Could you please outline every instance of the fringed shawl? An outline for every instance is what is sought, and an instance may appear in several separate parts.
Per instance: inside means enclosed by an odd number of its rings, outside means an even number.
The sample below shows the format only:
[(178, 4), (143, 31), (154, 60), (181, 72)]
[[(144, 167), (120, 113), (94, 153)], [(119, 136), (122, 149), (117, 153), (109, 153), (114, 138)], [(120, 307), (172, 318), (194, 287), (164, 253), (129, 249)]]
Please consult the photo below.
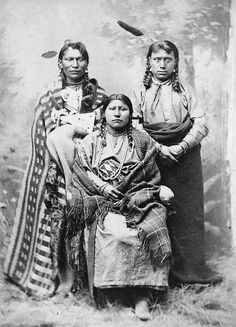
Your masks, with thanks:
[[(89, 157), (97, 154), (88, 152), (88, 157), (83, 160), (78, 156), (73, 167), (73, 176), (72, 185), (70, 189), (72, 193), (72, 199), (70, 205), (70, 210), (68, 215), (69, 223), (69, 228), (68, 232), (69, 238), (73, 238), (78, 233), (87, 225), (90, 225), (96, 218), (101, 225), (108, 211), (119, 213), (126, 216), (127, 225), (131, 227), (137, 227), (139, 230), (139, 235), (146, 250), (150, 251), (151, 259), (154, 269), (166, 259), (170, 256), (171, 252), (170, 242), (166, 225), (166, 208), (158, 202), (159, 198), (160, 174), (157, 164), (156, 155), (157, 155), (153, 141), (145, 134), (137, 130), (133, 130), (133, 137), (137, 151), (140, 155), (140, 161), (137, 165), (122, 181), (116, 188), (124, 195), (122, 199), (115, 202), (107, 200), (100, 192), (93, 182), (87, 177), (86, 170), (93, 171), (90, 162)], [(97, 136), (99, 139), (99, 132)]]

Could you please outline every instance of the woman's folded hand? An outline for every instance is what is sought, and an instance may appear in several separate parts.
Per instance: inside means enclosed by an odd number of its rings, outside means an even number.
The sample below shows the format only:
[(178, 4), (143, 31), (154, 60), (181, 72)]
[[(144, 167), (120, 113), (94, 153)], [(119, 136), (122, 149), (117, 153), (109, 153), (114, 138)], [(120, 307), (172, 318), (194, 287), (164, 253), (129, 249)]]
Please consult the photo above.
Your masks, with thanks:
[(123, 194), (114, 187), (112, 185), (108, 184), (104, 187), (103, 192), (104, 196), (105, 196), (110, 199), (114, 200), (118, 200), (122, 198), (123, 196)]
[(174, 157), (178, 159), (183, 155), (184, 151), (180, 144), (176, 144), (178, 145), (173, 145), (169, 147), (169, 149), (171, 153)]
[(178, 161), (175, 156), (171, 151), (171, 147), (165, 146), (163, 144), (159, 150), (159, 155), (164, 165), (169, 166), (174, 163), (177, 163)]

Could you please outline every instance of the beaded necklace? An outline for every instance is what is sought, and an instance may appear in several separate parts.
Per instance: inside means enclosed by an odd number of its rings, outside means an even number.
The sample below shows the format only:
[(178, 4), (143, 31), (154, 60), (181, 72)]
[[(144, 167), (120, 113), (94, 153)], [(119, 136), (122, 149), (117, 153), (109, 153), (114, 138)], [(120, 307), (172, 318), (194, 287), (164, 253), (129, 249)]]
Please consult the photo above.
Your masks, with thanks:
[[(111, 175), (107, 177), (103, 176), (102, 172), (99, 170), (99, 166), (98, 169), (98, 173), (101, 178), (105, 181), (112, 181), (116, 179), (120, 174), (122, 169), (128, 152), (128, 148), (129, 146), (128, 141), (125, 149), (126, 150), (124, 150), (122, 158), (117, 168)], [(111, 131), (107, 129), (106, 132), (107, 132), (118, 139), (118, 137), (123, 135), (127, 134), (127, 131), (122, 132), (124, 133), (119, 134), (115, 134), (111, 132)], [(100, 151), (100, 155), (101, 157), (101, 153)], [(115, 148), (115, 145), (114, 146)]]
[(114, 144), (113, 144), (116, 149), (116, 147), (118, 142), (118, 138), (121, 136), (125, 136), (123, 135), (127, 134), (127, 130), (123, 131), (125, 132), (120, 133), (116, 133), (112, 132), (112, 131), (109, 127), (109, 125), (106, 130), (109, 134), (113, 136), (114, 140)]

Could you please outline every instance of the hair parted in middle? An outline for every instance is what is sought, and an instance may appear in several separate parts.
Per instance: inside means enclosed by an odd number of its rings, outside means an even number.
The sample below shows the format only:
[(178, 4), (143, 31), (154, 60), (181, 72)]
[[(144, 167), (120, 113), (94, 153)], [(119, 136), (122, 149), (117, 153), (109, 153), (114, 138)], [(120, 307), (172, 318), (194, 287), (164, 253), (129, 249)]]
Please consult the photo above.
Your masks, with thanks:
[(82, 42), (78, 41), (74, 42), (70, 40), (65, 40), (65, 42), (59, 53), (58, 58), (58, 62), (62, 60), (64, 54), (68, 48), (76, 49), (80, 51), (81, 54), (83, 59), (87, 61), (88, 64), (89, 62), (89, 57), (88, 52), (85, 46)]
[(163, 50), (164, 50), (169, 54), (173, 51), (174, 56), (176, 63), (174, 70), (171, 76), (171, 80), (173, 89), (177, 92), (181, 92), (178, 73), (179, 71), (179, 52), (177, 48), (171, 41), (165, 40), (163, 41), (157, 41), (151, 44), (148, 51), (146, 58), (146, 69), (143, 80), (143, 83), (146, 88), (150, 88), (152, 81), (152, 77), (153, 75), (150, 69), (150, 61), (149, 61), (152, 54), (157, 52), (162, 49)]
[[(68, 39), (67, 41), (66, 39), (64, 45), (61, 49), (58, 56), (58, 66), (60, 62), (61, 62), (66, 51), (70, 48), (79, 50), (83, 59), (87, 61), (87, 64), (89, 64), (89, 55), (85, 45), (82, 42), (78, 41), (74, 42)], [(88, 73), (86, 69), (84, 80), (87, 81), (89, 80)], [(65, 77), (63, 72), (61, 69), (60, 74), (61, 75), (63, 80), (65, 80)]]
[(117, 94), (113, 94), (106, 98), (101, 111), (102, 111), (102, 120), (100, 129), (100, 133), (102, 140), (102, 146), (105, 147), (106, 145), (106, 126), (107, 124), (105, 116), (105, 112), (108, 106), (111, 102), (115, 100), (119, 100), (121, 101), (128, 106), (130, 115), (128, 124), (127, 125), (127, 132), (128, 140), (130, 148), (132, 147), (133, 143), (132, 131), (133, 127), (132, 126), (132, 122), (133, 108), (131, 100), (126, 95), (119, 93)]

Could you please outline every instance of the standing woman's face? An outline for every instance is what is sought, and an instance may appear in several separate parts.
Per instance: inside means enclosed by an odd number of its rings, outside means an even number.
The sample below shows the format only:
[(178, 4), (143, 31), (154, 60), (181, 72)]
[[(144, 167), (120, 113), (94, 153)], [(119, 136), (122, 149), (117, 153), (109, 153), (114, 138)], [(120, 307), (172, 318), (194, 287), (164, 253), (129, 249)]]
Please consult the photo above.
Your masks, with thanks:
[(63, 59), (59, 61), (58, 65), (63, 71), (65, 75), (67, 83), (73, 83), (81, 81), (84, 77), (86, 70), (88, 66), (88, 62), (82, 56), (81, 52), (77, 49), (72, 49), (70, 46), (65, 52), (62, 58)]
[(120, 100), (112, 100), (107, 107), (105, 112), (105, 116), (107, 124), (116, 132), (120, 132), (124, 131), (127, 127), (129, 123), (130, 117), (130, 110), (128, 106)]
[(156, 79), (160, 81), (161, 82), (168, 80), (174, 71), (176, 63), (176, 59), (175, 59), (173, 51), (172, 50), (169, 54), (163, 49), (161, 49), (156, 52), (153, 52), (150, 57), (149, 60), (154, 79)]

